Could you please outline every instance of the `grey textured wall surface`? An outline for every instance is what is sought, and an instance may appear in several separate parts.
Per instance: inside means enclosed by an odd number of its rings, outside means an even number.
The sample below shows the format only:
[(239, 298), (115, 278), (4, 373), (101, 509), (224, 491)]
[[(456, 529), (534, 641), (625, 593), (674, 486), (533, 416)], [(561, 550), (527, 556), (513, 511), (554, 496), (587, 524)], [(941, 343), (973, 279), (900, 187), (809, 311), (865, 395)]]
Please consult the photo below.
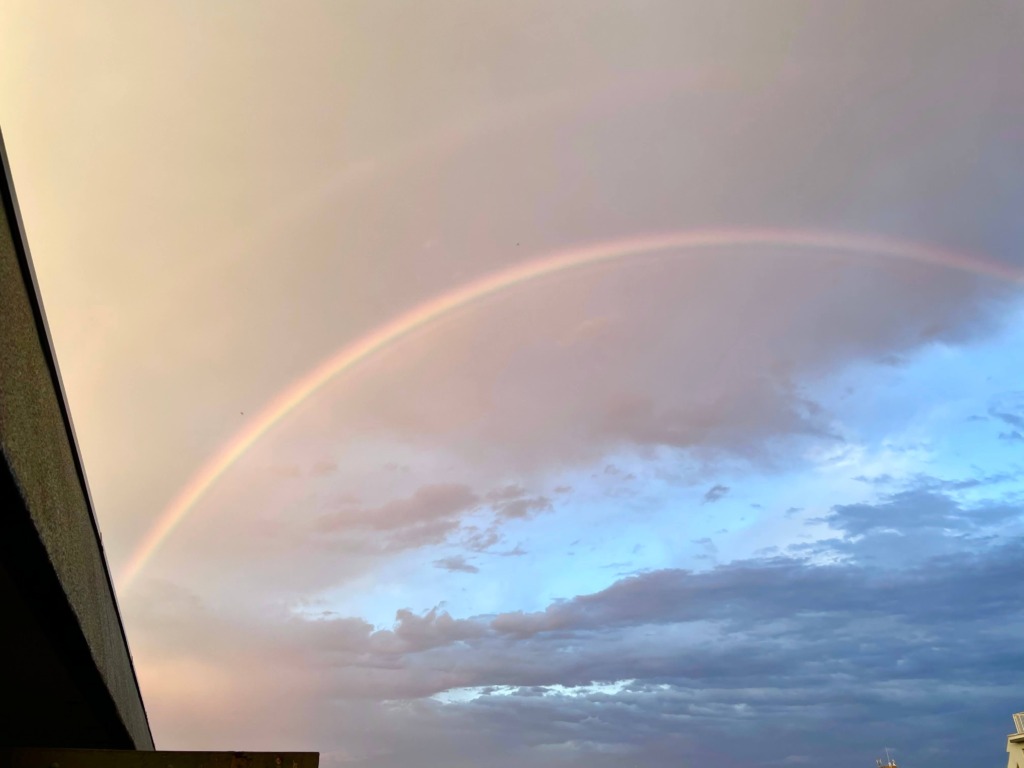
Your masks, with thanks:
[[(153, 743), (91, 507), (90, 500), (32, 272), (6, 156), (0, 139), (3, 167), (3, 218), (0, 222), (0, 447), (3, 488), (0, 537), (0, 594), (7, 617), (3, 632), (16, 635), (6, 640), (0, 673), (5, 716), (16, 719), (0, 725), (0, 737), (10, 745), (19, 738), (48, 738), (47, 746), (106, 746), (118, 748), (153, 749)], [(48, 695), (52, 724), (38, 732), (16, 720), (20, 715), (28, 724), (28, 710), (37, 704), (45, 712), (46, 701), (34, 701)], [(90, 725), (72, 723), (72, 713), (92, 720)]]
[(6, 756), (0, 750), (0, 768), (50, 768), (55, 765), (61, 768), (319, 768), (319, 753), (263, 752), (258, 753), (244, 752), (121, 752), (105, 750), (81, 750), (75, 751), (48, 749), (31, 749), (27, 750), (13, 750)]

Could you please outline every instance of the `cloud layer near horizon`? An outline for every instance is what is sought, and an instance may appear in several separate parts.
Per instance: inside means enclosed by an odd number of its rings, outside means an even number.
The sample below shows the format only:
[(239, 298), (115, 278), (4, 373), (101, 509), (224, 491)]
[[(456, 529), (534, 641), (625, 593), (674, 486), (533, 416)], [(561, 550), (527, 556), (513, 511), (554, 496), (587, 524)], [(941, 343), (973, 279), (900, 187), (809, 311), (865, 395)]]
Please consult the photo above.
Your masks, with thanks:
[[(1000, 735), (1003, 723), (986, 721), (983, 711), (1014, 708), (1024, 660), (1015, 642), (1023, 628), (1016, 592), (1024, 571), (1019, 555), (1024, 527), (1017, 513), (1012, 534), (995, 543), (981, 535), (1006, 522), (1007, 513), (986, 505), (966, 508), (940, 493), (919, 490), (897, 493), (879, 504), (835, 508), (828, 519), (836, 538), (817, 543), (816, 550), (842, 555), (842, 561), (819, 566), (793, 555), (735, 562), (709, 571), (657, 570), (621, 579), (602, 591), (551, 604), (545, 610), (456, 619), (438, 607), (422, 615), (399, 610), (392, 628), (378, 629), (358, 618), (281, 614), (245, 615), (155, 582), (129, 600), (142, 630), (136, 639), (144, 682), (154, 693), (154, 715), (176, 727), (168, 736), (193, 744), (249, 736), (248, 721), (224, 717), (224, 702), (244, 702), (244, 717), (284, 717), (296, 743), (335, 743), (342, 762), (399, 764), (416, 759), (429, 765), (515, 764), (540, 760), (574, 765), (716, 757), (725, 765), (810, 763), (830, 749), (869, 760), (870, 742), (900, 741), (907, 760), (967, 760)], [(865, 532), (892, 525), (891, 505), (905, 504), (914, 493), (943, 508), (945, 549), (910, 563), (891, 556), (877, 563), (878, 540)], [(936, 518), (925, 515), (918, 522), (899, 518), (901, 536), (929, 535)], [(190, 686), (182, 686), (181, 675), (197, 655), (212, 674), (194, 670)], [(959, 730), (941, 725), (953, 717)]]

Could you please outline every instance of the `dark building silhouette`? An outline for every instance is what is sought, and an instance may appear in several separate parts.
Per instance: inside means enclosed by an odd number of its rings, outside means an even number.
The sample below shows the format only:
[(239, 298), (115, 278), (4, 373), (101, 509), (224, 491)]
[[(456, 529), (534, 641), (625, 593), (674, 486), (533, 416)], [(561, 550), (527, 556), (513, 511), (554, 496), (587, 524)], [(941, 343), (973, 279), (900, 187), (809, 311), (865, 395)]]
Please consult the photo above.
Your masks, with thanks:
[(105, 558), (33, 270), (5, 148), (0, 135), (2, 215), (0, 222), (0, 617), (0, 768), (36, 766), (138, 768), (174, 765), (178, 768), (214, 768), (274, 766), (309, 768), (319, 762), (316, 753), (156, 753)]

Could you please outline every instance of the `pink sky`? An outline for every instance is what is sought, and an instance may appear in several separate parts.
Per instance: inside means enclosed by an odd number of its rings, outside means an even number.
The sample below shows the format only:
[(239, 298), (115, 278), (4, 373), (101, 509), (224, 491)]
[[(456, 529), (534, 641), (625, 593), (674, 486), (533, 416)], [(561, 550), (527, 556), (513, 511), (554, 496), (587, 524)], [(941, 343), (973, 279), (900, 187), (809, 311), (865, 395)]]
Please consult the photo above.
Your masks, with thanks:
[[(0, 33), (0, 116), (62, 374), (156, 740), (160, 748), (319, 748), (325, 765), (674, 765), (684, 762), (860, 765), (893, 740), (918, 764), (952, 765), (984, 750), (1014, 705), (995, 669), (1018, 669), (986, 630), (1006, 619), (1000, 588), (1020, 574), (1000, 569), (1021, 536), (1019, 447), (1024, 424), (1019, 368), (1024, 98), (1021, 9), (1011, 2), (796, 3), (224, 2), (13, 3)], [(178, 496), (209, 485), (130, 583), (123, 576)], [(551, 259), (669, 234), (678, 245), (546, 272)], [(377, 350), (277, 413), (324, 362)], [(971, 687), (970, 734), (954, 738), (959, 685)], [(686, 238), (705, 231), (739, 233), (735, 243), (685, 250)], [(906, 259), (836, 242), (900, 242)], [(764, 749), (729, 737), (738, 719)], [(504, 287), (477, 301), (454, 300), (491, 284)], [(962, 642), (950, 635), (952, 614), (965, 616)]]

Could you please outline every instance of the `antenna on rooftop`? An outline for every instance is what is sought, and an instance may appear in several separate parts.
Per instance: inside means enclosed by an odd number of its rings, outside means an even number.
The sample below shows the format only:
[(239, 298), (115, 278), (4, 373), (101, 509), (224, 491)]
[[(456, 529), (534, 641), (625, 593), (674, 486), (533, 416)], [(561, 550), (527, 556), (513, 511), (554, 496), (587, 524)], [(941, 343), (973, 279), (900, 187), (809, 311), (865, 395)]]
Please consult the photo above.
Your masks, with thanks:
[(877, 768), (897, 768), (897, 764), (892, 760), (890, 753), (890, 748), (886, 747), (885, 749), (886, 757), (886, 761), (884, 762), (880, 759), (876, 759), (876, 764)]

